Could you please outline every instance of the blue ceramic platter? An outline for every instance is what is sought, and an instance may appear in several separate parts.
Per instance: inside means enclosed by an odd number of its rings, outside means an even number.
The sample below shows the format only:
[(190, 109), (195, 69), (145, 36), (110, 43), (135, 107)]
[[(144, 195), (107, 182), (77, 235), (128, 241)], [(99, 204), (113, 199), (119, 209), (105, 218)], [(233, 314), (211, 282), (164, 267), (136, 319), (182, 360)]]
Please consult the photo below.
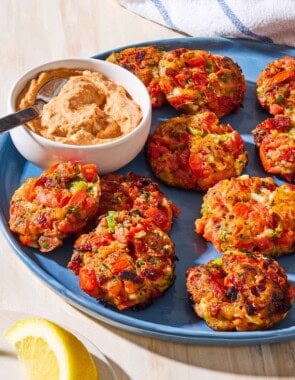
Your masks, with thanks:
[[(121, 312), (106, 306), (88, 296), (79, 289), (78, 280), (66, 266), (71, 256), (73, 242), (69, 241), (61, 248), (49, 254), (42, 254), (35, 249), (22, 247), (8, 229), (8, 219), (9, 201), (14, 191), (27, 177), (38, 176), (42, 170), (21, 157), (14, 147), (7, 133), (0, 138), (0, 180), (1, 186), (0, 199), (1, 227), (7, 239), (20, 259), (42, 280), (54, 291), (71, 304), (99, 320), (127, 331), (166, 340), (194, 344), (231, 345), (240, 345), (277, 342), (295, 338), (295, 307), (291, 310), (285, 320), (278, 324), (272, 330), (255, 332), (215, 332), (194, 314), (186, 293), (185, 282), (185, 272), (190, 267), (207, 261), (218, 256), (214, 248), (202, 238), (194, 233), (194, 220), (198, 217), (203, 194), (169, 188), (160, 183), (161, 189), (172, 199), (181, 210), (181, 214), (175, 222), (171, 233), (179, 260), (176, 264), (176, 281), (163, 297), (156, 300), (146, 309), (139, 311), (127, 310)], [(282, 46), (245, 40), (183, 38), (148, 42), (140, 45), (158, 45), (167, 50), (183, 47), (206, 50), (233, 58), (241, 67), (247, 80), (247, 91), (243, 106), (240, 111), (223, 118), (221, 122), (228, 122), (240, 132), (246, 143), (246, 148), (249, 154), (249, 163), (245, 172), (250, 175), (266, 176), (257, 155), (251, 133), (257, 123), (270, 116), (258, 106), (255, 93), (255, 82), (258, 75), (268, 62), (286, 55), (295, 55), (295, 49)], [(131, 171), (154, 178), (142, 151), (134, 160), (119, 172), (124, 173)], [(164, 108), (153, 111), (152, 131), (160, 121), (178, 115), (169, 105)], [(279, 259), (280, 263), (286, 270), (291, 281), (295, 283), (295, 260), (293, 255)], [(94, 57), (98, 59), (105, 59), (111, 52), (105, 52)], [(274, 178), (279, 185), (279, 180)]]

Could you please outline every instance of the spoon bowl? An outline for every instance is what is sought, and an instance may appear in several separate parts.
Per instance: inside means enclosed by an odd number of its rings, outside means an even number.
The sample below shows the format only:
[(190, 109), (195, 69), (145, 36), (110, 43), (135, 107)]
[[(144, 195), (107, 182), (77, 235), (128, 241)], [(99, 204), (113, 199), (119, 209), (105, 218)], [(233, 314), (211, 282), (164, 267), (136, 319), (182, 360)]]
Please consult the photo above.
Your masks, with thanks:
[(0, 119), (0, 133), (2, 133), (37, 118), (40, 116), (40, 112), (45, 104), (49, 102), (53, 97), (57, 96), (61, 89), (68, 79), (57, 77), (59, 78), (54, 78), (45, 83), (40, 89), (37, 94), (35, 103), (34, 105), (8, 115)]

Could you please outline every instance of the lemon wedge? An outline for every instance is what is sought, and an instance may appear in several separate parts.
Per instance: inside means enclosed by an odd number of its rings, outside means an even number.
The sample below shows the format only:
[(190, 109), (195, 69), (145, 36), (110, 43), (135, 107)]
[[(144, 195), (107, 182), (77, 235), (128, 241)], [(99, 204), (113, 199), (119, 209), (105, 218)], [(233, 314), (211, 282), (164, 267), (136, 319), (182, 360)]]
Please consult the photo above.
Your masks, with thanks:
[(43, 318), (26, 318), (17, 322), (8, 329), (4, 334), (6, 339), (15, 347), (17, 354), (19, 360), (23, 363), (28, 379), (33, 380), (98, 380), (98, 373), (92, 357), (82, 342), (70, 332), (56, 324)]

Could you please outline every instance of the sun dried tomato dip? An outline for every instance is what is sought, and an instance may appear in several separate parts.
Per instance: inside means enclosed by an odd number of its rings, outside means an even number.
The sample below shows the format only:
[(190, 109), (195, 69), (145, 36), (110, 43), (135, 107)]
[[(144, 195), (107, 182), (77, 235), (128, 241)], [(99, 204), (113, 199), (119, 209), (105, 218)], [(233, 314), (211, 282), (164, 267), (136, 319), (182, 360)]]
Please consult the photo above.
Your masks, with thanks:
[(140, 108), (123, 87), (108, 79), (99, 72), (65, 69), (61, 68), (40, 73), (36, 79), (31, 80), (21, 94), (18, 100), (18, 110), (34, 104), (36, 96), (40, 88), (49, 80), (57, 77), (68, 78), (58, 95), (54, 97), (46, 104), (41, 112), (41, 117), (28, 123), (29, 128), (45, 138), (65, 144), (78, 145), (95, 145), (114, 140), (129, 133), (137, 127), (142, 119), (142, 112)]

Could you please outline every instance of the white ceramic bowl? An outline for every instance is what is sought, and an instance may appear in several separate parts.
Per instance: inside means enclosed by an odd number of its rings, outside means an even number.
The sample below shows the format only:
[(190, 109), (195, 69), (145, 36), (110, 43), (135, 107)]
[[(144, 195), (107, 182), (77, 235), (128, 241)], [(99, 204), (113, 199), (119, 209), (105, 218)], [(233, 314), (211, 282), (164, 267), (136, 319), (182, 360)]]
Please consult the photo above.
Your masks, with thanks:
[(140, 152), (144, 145), (149, 133), (151, 122), (151, 107), (149, 95), (143, 83), (133, 74), (117, 65), (104, 61), (90, 58), (88, 59), (68, 59), (49, 62), (41, 65), (30, 70), (24, 74), (16, 81), (11, 90), (9, 97), (8, 104), (9, 112), (16, 112), (15, 108), (17, 96), (28, 82), (42, 71), (60, 68), (67, 68), (87, 70), (100, 72), (109, 79), (123, 86), (141, 108), (143, 116), (141, 123), (130, 133), (122, 137), (112, 141), (96, 145), (81, 145), (81, 146), (59, 143), (45, 138), (31, 131), (25, 126), (20, 126), (10, 131), (11, 138), (18, 151), (29, 161), (42, 168), (46, 168), (57, 162), (69, 160), (77, 160), (83, 163), (95, 163), (100, 174), (108, 173), (116, 170), (122, 167), (131, 161)]

